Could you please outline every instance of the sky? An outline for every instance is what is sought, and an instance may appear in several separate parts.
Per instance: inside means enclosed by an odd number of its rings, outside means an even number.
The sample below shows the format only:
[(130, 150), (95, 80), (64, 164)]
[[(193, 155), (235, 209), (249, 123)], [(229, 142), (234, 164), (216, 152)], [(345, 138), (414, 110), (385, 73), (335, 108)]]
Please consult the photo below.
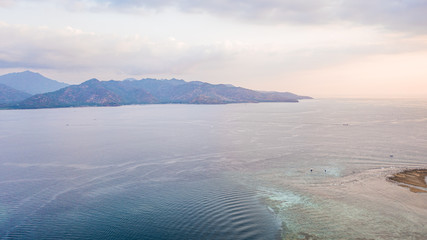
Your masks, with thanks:
[(173, 78), (217, 84), (224, 83), (262, 91), (288, 91), (317, 98), (331, 97), (358, 98), (427, 98), (427, 0), (305, 0), (173, 0), (0, 0), (0, 74), (29, 70), (41, 73), (46, 77), (71, 84), (78, 84), (92, 78), (103, 80), (122, 80), (128, 78)]

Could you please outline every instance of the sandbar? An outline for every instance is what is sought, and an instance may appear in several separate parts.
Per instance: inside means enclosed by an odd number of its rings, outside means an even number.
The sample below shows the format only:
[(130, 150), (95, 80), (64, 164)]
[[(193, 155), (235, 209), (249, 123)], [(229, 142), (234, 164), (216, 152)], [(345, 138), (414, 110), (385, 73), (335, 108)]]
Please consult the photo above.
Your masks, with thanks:
[[(395, 182), (400, 186), (409, 188), (411, 192), (413, 192), (417, 193), (422, 192), (427, 193), (426, 188), (427, 190), (426, 176), (427, 178), (427, 169), (413, 169), (409, 170), (405, 170), (401, 172), (393, 174), (393, 176), (388, 177), (388, 180)], [(424, 188), (425, 189), (420, 189), (420, 188)]]

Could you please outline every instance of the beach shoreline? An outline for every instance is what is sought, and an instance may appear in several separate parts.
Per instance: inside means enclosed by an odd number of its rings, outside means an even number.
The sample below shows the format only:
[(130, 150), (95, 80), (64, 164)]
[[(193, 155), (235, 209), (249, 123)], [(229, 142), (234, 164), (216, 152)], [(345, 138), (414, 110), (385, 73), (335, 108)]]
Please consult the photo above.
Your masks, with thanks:
[[(314, 183), (301, 182), (294, 185), (282, 185), (283, 191), (278, 190), (264, 191), (263, 203), (270, 207), (282, 222), (282, 239), (328, 239), (336, 237), (359, 238), (371, 238), (373, 234), (391, 239), (410, 228), (414, 239), (421, 239), (425, 232), (426, 221), (425, 217), (427, 213), (426, 205), (427, 195), (423, 193), (425, 181), (424, 177), (427, 173), (427, 168), (423, 167), (417, 168), (401, 168), (392, 167), (388, 168), (376, 168), (335, 178), (330, 178)], [(369, 227), (379, 221), (387, 222), (386, 226), (373, 230)], [(348, 231), (340, 227), (350, 225), (355, 227), (354, 231)], [(340, 222), (334, 226), (332, 231), (331, 225), (324, 223), (333, 221)], [(319, 221), (315, 219), (327, 219), (327, 221)], [(408, 186), (414, 189), (408, 192)], [(404, 184), (406, 189), (399, 186)]]
[(388, 180), (397, 184), (400, 186), (404, 187), (409, 188), (410, 191), (416, 193), (427, 193), (427, 185), (426, 181), (427, 173), (427, 169), (409, 169), (393, 174), (392, 176), (388, 176), (387, 179)]

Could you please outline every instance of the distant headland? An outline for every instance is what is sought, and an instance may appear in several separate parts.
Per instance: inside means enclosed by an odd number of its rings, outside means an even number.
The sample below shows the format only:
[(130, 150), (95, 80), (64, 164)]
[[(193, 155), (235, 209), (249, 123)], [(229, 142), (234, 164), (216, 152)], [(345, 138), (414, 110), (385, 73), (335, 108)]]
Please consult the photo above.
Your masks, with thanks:
[(196, 81), (188, 82), (176, 79), (162, 80), (148, 78), (139, 80), (133, 79), (128, 79), (121, 81), (100, 81), (96, 79), (91, 79), (78, 85), (70, 85), (47, 78), (38, 73), (28, 71), (8, 74), (0, 76), (0, 108), (5, 109), (28, 109), (74, 107), (89, 106), (115, 106), (135, 104), (216, 104), (239, 103), (278, 102), (297, 102), (303, 99), (311, 99), (311, 97), (305, 96), (301, 96), (288, 92), (264, 92), (247, 89), (227, 84), (212, 84)]

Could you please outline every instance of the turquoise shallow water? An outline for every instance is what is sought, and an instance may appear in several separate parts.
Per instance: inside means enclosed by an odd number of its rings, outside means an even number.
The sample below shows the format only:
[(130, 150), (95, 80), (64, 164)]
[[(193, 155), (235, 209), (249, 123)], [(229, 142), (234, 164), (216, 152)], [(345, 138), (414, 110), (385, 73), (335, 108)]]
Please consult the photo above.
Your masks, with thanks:
[(106, 108), (82, 108), (0, 111), (0, 239), (259, 239), (275, 239), (283, 237), (290, 239), (423, 239), (427, 234), (427, 213), (426, 194), (413, 194), (384, 180), (387, 175), (404, 168), (427, 167), (427, 102), (420, 100), (311, 100), (298, 103), (231, 104), (227, 105), (147, 105)]

